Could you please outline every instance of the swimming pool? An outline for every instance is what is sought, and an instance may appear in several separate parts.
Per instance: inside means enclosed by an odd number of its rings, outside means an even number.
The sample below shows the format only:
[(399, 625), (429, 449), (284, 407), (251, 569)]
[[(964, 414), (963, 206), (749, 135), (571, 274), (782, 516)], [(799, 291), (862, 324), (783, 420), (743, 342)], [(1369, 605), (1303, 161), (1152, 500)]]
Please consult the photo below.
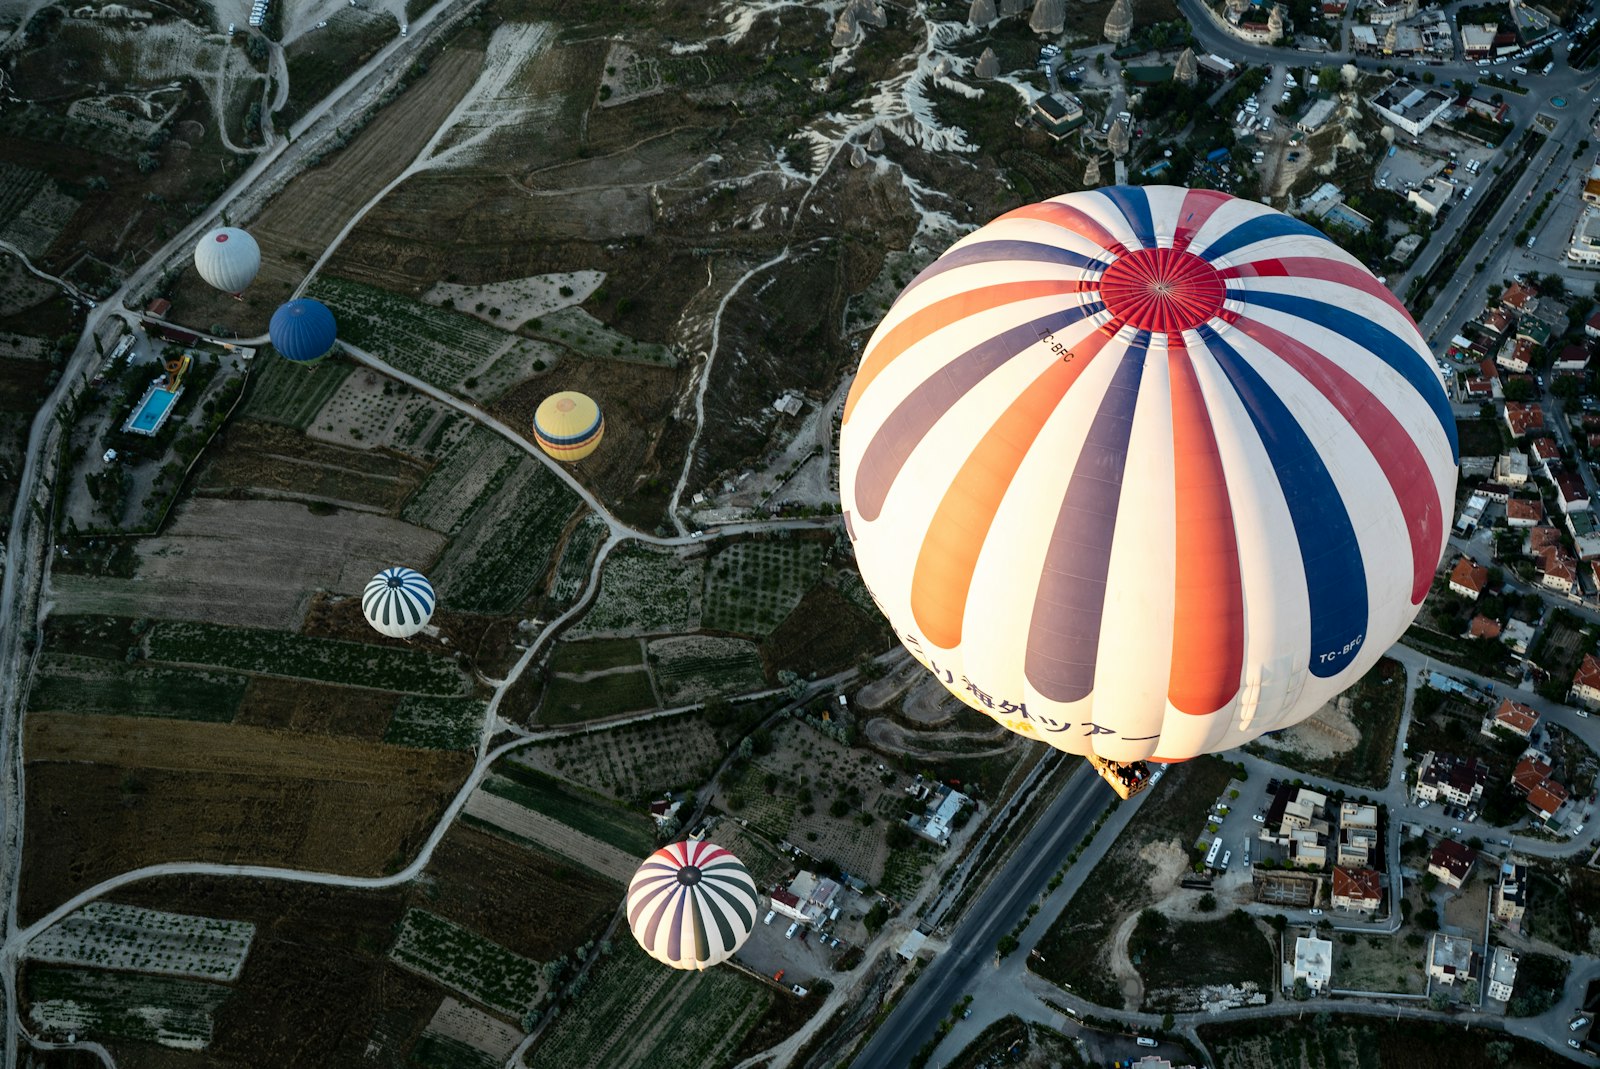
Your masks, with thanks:
[(176, 400), (182, 392), (182, 386), (175, 392), (164, 389), (157, 384), (152, 384), (124, 425), (123, 431), (151, 436), (157, 432), (171, 411)]

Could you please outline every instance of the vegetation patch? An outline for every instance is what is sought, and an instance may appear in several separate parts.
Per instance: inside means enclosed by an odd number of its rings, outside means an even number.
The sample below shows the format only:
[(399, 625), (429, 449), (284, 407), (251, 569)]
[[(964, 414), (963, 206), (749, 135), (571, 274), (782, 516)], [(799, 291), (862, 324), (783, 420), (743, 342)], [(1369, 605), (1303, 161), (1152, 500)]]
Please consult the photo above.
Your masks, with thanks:
[(643, 667), (643, 654), (638, 639), (627, 638), (558, 643), (551, 655), (549, 669), (552, 673), (569, 674), (580, 674), (617, 668)]
[(592, 513), (584, 516), (572, 532), (564, 546), (548, 591), (549, 604), (553, 607), (565, 607), (575, 602), (587, 587), (592, 561), (596, 551), (609, 532), (608, 524), (600, 517)]
[(442, 460), (402, 509), (401, 519), (450, 535), (460, 532), (490, 491), (501, 486), (521, 458), (516, 448), (486, 428), (475, 425), (450, 447)]
[(231, 981), (238, 979), (255, 932), (254, 923), (205, 917), (96, 901), (72, 913), (29, 942), (26, 953), (29, 960)]
[(469, 698), (447, 698), (417, 695), (406, 695), (400, 700), (382, 740), (390, 744), (417, 748), (470, 750), (476, 747), (482, 728), (486, 707), (486, 702)]
[(132, 716), (151, 716), (217, 722), (231, 722), (248, 686), (247, 677), (223, 672), (196, 671), (62, 654), (48, 654), (40, 658), (28, 698), (30, 711), (76, 712)]
[(1148, 908), (1141, 913), (1129, 941), (1129, 953), (1145, 983), (1144, 1011), (1182, 1011), (1194, 1008), (1193, 989), (1206, 985), (1243, 985), (1253, 982), (1261, 992), (1270, 990), (1274, 950), (1254, 919), (1240, 909), (1220, 920), (1172, 922), (1160, 911)]
[(1327, 777), (1337, 782), (1380, 789), (1387, 786), (1392, 766), (1394, 748), (1405, 703), (1406, 681), (1405, 671), (1398, 661), (1385, 657), (1338, 701), (1349, 703), (1351, 717), (1359, 731), (1359, 739), (1353, 748), (1330, 758), (1309, 758), (1294, 751), (1261, 745), (1260, 749), (1269, 753), (1274, 761), (1299, 771)]
[(1453, 1069), (1460, 1066), (1507, 1067), (1511, 1069), (1551, 1069), (1572, 1064), (1565, 1059), (1523, 1038), (1463, 1028), (1440, 1021), (1397, 1021), (1379, 1017), (1357, 1016), (1341, 1017), (1323, 1011), (1300, 1018), (1279, 1017), (1201, 1025), (1199, 1035), (1220, 1069), (1258, 1069), (1265, 1066), (1298, 1066), (1306, 1069)]
[(193, 622), (160, 621), (147, 639), (150, 658), (157, 661), (211, 665), (240, 671), (307, 679), (400, 692), (434, 695), (459, 695), (465, 683), (453, 660), (409, 650), (303, 636), (282, 632), (230, 627)]
[(495, 766), (496, 775), (485, 780), (484, 790), (509, 799), (636, 857), (644, 857), (655, 849), (655, 838), (651, 821), (642, 814), (631, 813), (596, 795), (573, 789), (560, 781), (513, 758)]
[(707, 636), (686, 636), (654, 640), (648, 644), (647, 654), (663, 705), (671, 706), (697, 701), (716, 695), (730, 695), (761, 689), (765, 684), (759, 653), (754, 644), (745, 640)]
[(719, 552), (710, 561), (706, 573), (703, 627), (765, 637), (794, 610), (807, 590), (820, 580), (825, 543), (814, 541), (740, 542)]
[(281, 359), (261, 358), (249, 377), (248, 391), (240, 411), (241, 416), (284, 425), (303, 431), (309, 427), (323, 406), (355, 369), (354, 365), (342, 359), (332, 357), (315, 365), (308, 366)]
[(472, 317), (370, 286), (321, 273), (306, 294), (323, 301), (335, 312), (343, 340), (428, 383), (455, 393), (515, 340), (512, 335)]
[(605, 564), (599, 597), (574, 629), (571, 635), (679, 633), (697, 629), (700, 623), (703, 564), (701, 560), (686, 560), (671, 552), (628, 546), (612, 554)]
[(638, 803), (655, 798), (668, 789), (694, 790), (711, 777), (726, 747), (701, 714), (690, 714), (619, 726), (606, 731), (561, 738), (525, 751), (521, 759), (558, 774), (583, 786), (616, 798)]
[(549, 680), (538, 715), (539, 722), (544, 725), (559, 725), (583, 722), (628, 712), (656, 709), (657, 702), (648, 673), (642, 667), (636, 670), (610, 670), (580, 679), (557, 675)]
[(478, 934), (424, 910), (413, 907), (406, 912), (398, 936), (389, 956), (395, 961), (487, 1007), (519, 1020), (539, 999), (542, 993), (540, 967), (536, 962), (513, 953)]
[(227, 986), (171, 977), (57, 967), (31, 967), (26, 970), (25, 986), (30, 1003), (29, 1016), (35, 1027), (53, 1036), (77, 1035), (80, 1039), (131, 1039), (187, 1050), (203, 1049), (211, 1043), (216, 1013), (232, 992)]
[(525, 1060), (530, 1069), (698, 1069), (702, 1066), (731, 1064), (729, 1057), (778, 996), (770, 988), (728, 967), (693, 973), (668, 969), (648, 957), (627, 937), (612, 942), (612, 952), (590, 975), (580, 997), (564, 1011)]

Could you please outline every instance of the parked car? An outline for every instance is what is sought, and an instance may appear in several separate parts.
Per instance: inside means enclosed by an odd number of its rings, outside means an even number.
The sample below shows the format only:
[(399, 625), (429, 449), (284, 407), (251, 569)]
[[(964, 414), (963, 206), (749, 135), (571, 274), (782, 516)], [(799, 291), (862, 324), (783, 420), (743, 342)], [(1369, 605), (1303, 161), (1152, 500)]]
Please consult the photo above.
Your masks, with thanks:
[(1153, 1038), (1144, 1036), (1140, 1036), (1136, 1038), (1136, 1044), (1142, 1047), (1146, 1047), (1153, 1048), (1158, 1046), (1157, 1040)]
[(1251, 817), (1256, 823), (1260, 823), (1264, 824), (1265, 820), (1264, 816), (1260, 814), (1255, 814)]
[(793, 922), (786, 931), (785, 938), (788, 939), (792, 939), (799, 926), (797, 922)]
[(772, 923), (775, 915), (775, 910), (769, 910), (764, 919), (763, 923), (769, 925)]
[(1315, 908), (1309, 910), (1309, 916), (1323, 916), (1323, 910)]
[(1586, 1026), (1590, 1023), (1590, 1019), (1586, 1016), (1579, 1016), (1569, 1024), (1569, 1031), (1577, 1031)]

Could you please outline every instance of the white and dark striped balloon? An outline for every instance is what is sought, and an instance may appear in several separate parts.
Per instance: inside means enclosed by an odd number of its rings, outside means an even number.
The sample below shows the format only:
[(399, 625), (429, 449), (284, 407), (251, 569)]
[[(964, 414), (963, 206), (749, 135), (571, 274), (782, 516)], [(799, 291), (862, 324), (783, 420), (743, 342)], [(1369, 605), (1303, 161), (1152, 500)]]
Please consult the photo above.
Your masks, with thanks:
[(375, 630), (389, 637), (408, 638), (421, 631), (429, 622), (436, 603), (434, 591), (428, 580), (417, 571), (403, 567), (392, 567), (382, 571), (367, 584), (362, 599), (363, 611), (367, 620)]
[(676, 969), (703, 970), (727, 960), (750, 937), (760, 905), (758, 889), (745, 867), (730, 851), (711, 843), (687, 841), (660, 848), (642, 863), (630, 883), (627, 899), (627, 918), (636, 941), (651, 957)]

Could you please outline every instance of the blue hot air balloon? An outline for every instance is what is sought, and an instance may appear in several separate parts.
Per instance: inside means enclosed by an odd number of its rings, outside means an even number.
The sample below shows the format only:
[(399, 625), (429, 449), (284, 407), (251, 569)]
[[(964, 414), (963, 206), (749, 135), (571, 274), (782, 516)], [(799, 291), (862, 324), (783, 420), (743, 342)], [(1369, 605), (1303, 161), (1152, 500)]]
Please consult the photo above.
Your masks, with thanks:
[(336, 338), (336, 324), (331, 311), (319, 301), (307, 298), (299, 298), (288, 302), (279, 307), (270, 319), (269, 336), (272, 344), (285, 358), (298, 363), (310, 363), (321, 359), (330, 351)]

